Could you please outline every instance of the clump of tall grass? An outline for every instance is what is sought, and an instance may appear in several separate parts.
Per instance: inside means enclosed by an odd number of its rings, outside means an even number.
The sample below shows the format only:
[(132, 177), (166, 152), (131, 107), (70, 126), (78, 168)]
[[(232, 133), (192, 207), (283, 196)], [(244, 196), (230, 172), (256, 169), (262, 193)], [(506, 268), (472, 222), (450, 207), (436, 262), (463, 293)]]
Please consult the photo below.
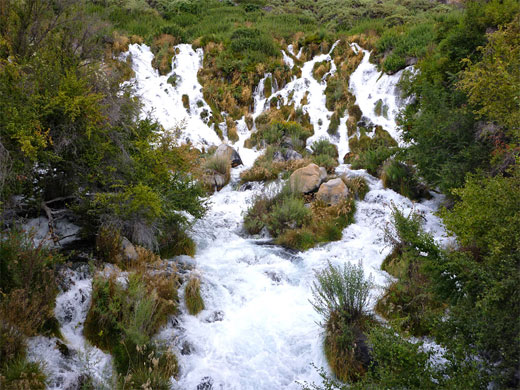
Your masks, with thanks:
[(313, 298), (311, 302), (314, 308), (322, 317), (324, 321), (322, 325), (326, 330), (324, 345), (325, 354), (331, 368), (337, 378), (343, 381), (361, 379), (368, 367), (361, 355), (360, 347), (364, 339), (363, 332), (367, 331), (372, 319), (367, 310), (369, 299), (370, 291), (373, 286), (373, 281), (372, 277), (366, 278), (361, 264), (355, 265), (348, 263), (344, 263), (343, 267), (333, 265), (329, 262), (326, 268), (316, 273), (316, 280), (312, 286), (312, 294)]
[(196, 315), (204, 309), (205, 305), (201, 295), (200, 288), (200, 279), (197, 277), (191, 277), (188, 282), (185, 288), (185, 301), (189, 314)]

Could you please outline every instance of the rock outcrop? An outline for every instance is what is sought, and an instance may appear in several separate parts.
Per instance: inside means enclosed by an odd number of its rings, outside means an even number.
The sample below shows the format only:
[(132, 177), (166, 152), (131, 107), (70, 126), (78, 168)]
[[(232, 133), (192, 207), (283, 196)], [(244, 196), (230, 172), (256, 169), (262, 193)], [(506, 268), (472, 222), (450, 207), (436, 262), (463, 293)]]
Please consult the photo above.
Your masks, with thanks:
[(320, 185), (325, 179), (327, 175), (325, 168), (319, 166), (311, 162), (308, 166), (295, 170), (292, 174), (290, 178), (290, 184), (292, 191), (304, 193), (309, 193), (314, 191), (318, 189)]

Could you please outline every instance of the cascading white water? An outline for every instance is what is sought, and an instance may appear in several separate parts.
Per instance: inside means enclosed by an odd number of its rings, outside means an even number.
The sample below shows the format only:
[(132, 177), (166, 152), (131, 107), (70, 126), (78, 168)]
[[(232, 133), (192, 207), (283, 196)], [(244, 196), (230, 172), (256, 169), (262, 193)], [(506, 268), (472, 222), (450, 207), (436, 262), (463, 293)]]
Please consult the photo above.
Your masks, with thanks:
[[(86, 318), (90, 303), (92, 287), (92, 280), (87, 264), (74, 270), (70, 269), (62, 271), (63, 284), (68, 285), (67, 289), (59, 294), (56, 299), (55, 315), (60, 323), (63, 340), (41, 336), (30, 338), (28, 345), (28, 359), (42, 362), (48, 378), (48, 389), (75, 389), (80, 377), (86, 375), (91, 376), (93, 380), (104, 383), (111, 374), (111, 356), (88, 344), (83, 335), (83, 324)], [(60, 351), (59, 344), (66, 347)]]
[[(210, 106), (204, 101), (202, 94), (202, 88), (197, 78), (197, 73), (202, 65), (203, 54), (202, 49), (193, 50), (192, 45), (182, 44), (175, 47), (176, 54), (173, 59), (172, 71), (164, 76), (160, 76), (157, 70), (152, 67), (153, 54), (148, 46), (144, 45), (132, 44), (122, 58), (131, 55), (132, 67), (135, 73), (134, 85), (136, 95), (140, 97), (143, 104), (143, 118), (150, 114), (168, 131), (182, 128), (180, 142), (190, 142), (197, 147), (203, 147), (214, 144), (218, 144), (220, 141), (215, 131), (209, 127), (205, 121), (201, 118), (201, 114), (208, 119), (211, 114)], [(189, 110), (184, 107), (182, 98), (186, 94), (189, 98)]]
[[(443, 245), (447, 239), (440, 221), (434, 214), (441, 199), (438, 195), (431, 200), (416, 204), (391, 190), (384, 189), (380, 181), (367, 174), (364, 170), (353, 171), (346, 165), (340, 165), (336, 172), (364, 176), (371, 187), (365, 199), (357, 203), (355, 222), (344, 230), (342, 239), (301, 253), (294, 253), (269, 244), (265, 238), (247, 236), (242, 229), (243, 215), (255, 197), (263, 192), (274, 191), (279, 183), (265, 185), (257, 183), (245, 190), (238, 190), (239, 173), (252, 165), (260, 152), (243, 148), (244, 140), (250, 135), (243, 118), (236, 123), (240, 140), (235, 144), (246, 166), (232, 169), (232, 183), (210, 197), (211, 205), (206, 216), (195, 224), (192, 235), (197, 244), (197, 254), (194, 259), (183, 259), (194, 265), (202, 280), (202, 294), (207, 308), (195, 317), (184, 313), (163, 328), (157, 337), (169, 343), (177, 352), (181, 368), (178, 380), (171, 380), (176, 389), (191, 390), (227, 389), (254, 390), (299, 389), (298, 381), (321, 381), (313, 366), (328, 367), (322, 351), (323, 330), (317, 323), (320, 319), (309, 302), (314, 271), (324, 268), (328, 261), (336, 265), (348, 262), (362, 262), (365, 273), (373, 276), (377, 285), (385, 286), (389, 276), (379, 268), (390, 249), (384, 243), (384, 228), (390, 223), (392, 203), (407, 213), (413, 209), (423, 215), (426, 229)], [(176, 125), (179, 118), (185, 118), (187, 124), (180, 139), (190, 138), (195, 145), (216, 145), (221, 142), (213, 131), (200, 118), (201, 109), (206, 108), (196, 76), (201, 64), (202, 52), (187, 45), (178, 45), (172, 73), (177, 74), (177, 86), (173, 87), (150, 66), (153, 56), (145, 45), (131, 45), (129, 51), (136, 76), (136, 90), (148, 111), (154, 109), (153, 115), (167, 129)], [(341, 158), (348, 149), (346, 117), (340, 120), (339, 137), (329, 137), (327, 130), (331, 113), (326, 109), (324, 91), (326, 84), (315, 80), (312, 74), (314, 63), (322, 61), (331, 61), (331, 74), (336, 70), (329, 53), (317, 56), (303, 65), (301, 76), (272, 94), (287, 103), (291, 94), (296, 107), (308, 91), (308, 103), (302, 107), (309, 114), (316, 133), (307, 143), (326, 137), (338, 146)], [(363, 61), (351, 78), (351, 87), (357, 98), (363, 114), (398, 137), (394, 120), (399, 102), (395, 95), (396, 76), (379, 76), (365, 54)], [(59, 295), (56, 312), (68, 345), (82, 354), (87, 349), (81, 331), (88, 306), (91, 278), (74, 281), (71, 289)], [(47, 360), (53, 389), (65, 389), (68, 378), (64, 373), (79, 366), (76, 360), (56, 357), (56, 347), (46, 345), (53, 342), (38, 338), (31, 341), (31, 357)], [(255, 90), (255, 118), (269, 106), (263, 94), (264, 78)], [(388, 119), (372, 116), (375, 102), (380, 98), (390, 107)], [(109, 367), (109, 358), (95, 351), (101, 363), (94, 368), (100, 379), (105, 366)], [(182, 94), (190, 96), (190, 113), (182, 105)], [(372, 299), (381, 291), (375, 288)], [(293, 47), (286, 50), (293, 55)]]
[[(381, 125), (398, 143), (402, 145), (402, 141), (401, 134), (396, 123), (396, 118), (400, 108), (409, 103), (401, 98), (397, 85), (402, 76), (404, 71), (414, 71), (411, 66), (392, 75), (388, 75), (378, 71), (376, 66), (369, 62), (370, 52), (362, 49), (356, 44), (352, 44), (354, 49), (363, 51), (364, 56), (360, 64), (350, 77), (349, 87), (356, 97), (356, 102), (365, 116), (376, 125)], [(376, 107), (379, 101), (381, 113), (380, 115), (376, 115)]]

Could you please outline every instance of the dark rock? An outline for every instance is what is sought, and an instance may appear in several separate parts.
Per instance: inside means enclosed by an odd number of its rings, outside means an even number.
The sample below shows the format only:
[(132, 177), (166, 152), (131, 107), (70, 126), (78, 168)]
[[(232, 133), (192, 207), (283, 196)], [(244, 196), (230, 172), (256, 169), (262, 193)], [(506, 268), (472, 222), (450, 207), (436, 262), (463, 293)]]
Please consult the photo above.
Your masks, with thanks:
[(182, 344), (181, 351), (180, 351), (182, 355), (187, 355), (191, 354), (193, 350), (192, 346), (189, 342), (185, 340)]
[(222, 321), (224, 317), (224, 312), (222, 311), (214, 311), (205, 321), (208, 323), (210, 323)]
[(281, 147), (290, 149), (294, 149), (294, 146), (292, 138), (287, 136), (284, 136), (281, 141)]
[(56, 346), (60, 352), (64, 357), (70, 357), (71, 353), (70, 349), (67, 347), (68, 346), (59, 340), (56, 340)]
[(354, 351), (355, 359), (360, 362), (365, 369), (369, 368), (372, 362), (372, 348), (369, 346), (367, 337), (363, 332), (359, 332), (354, 342)]
[(212, 378), (208, 376), (202, 378), (200, 383), (197, 386), (197, 390), (212, 390), (213, 388), (213, 384), (214, 382)]

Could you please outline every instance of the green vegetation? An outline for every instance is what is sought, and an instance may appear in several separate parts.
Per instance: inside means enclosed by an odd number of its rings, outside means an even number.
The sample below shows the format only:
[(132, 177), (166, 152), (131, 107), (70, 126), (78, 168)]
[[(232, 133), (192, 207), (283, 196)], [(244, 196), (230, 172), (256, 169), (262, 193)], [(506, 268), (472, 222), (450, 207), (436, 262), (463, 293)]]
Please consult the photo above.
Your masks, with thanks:
[(312, 154), (311, 158), (314, 163), (319, 166), (326, 168), (327, 172), (332, 173), (337, 166), (339, 165), (338, 160), (338, 152), (336, 146), (326, 139), (321, 139), (314, 142), (311, 146)]
[(312, 288), (313, 298), (312, 303), (315, 310), (323, 317), (325, 332), (324, 349), (326, 358), (332, 370), (338, 379), (345, 381), (349, 380), (354, 381), (358, 380), (366, 371), (370, 362), (363, 348), (366, 348), (365, 339), (363, 333), (368, 329), (369, 325), (373, 320), (367, 312), (367, 307), (370, 290), (373, 286), (372, 279), (366, 279), (361, 264), (355, 265), (346, 262), (342, 267), (335, 267), (329, 262), (325, 269), (316, 273), (316, 279)]
[(107, 277), (99, 275), (94, 278), (93, 286), (92, 301), (84, 326), (84, 335), (93, 344), (111, 353), (114, 359), (114, 366), (118, 375), (118, 388), (129, 388), (136, 389), (147, 383), (155, 389), (169, 389), (169, 378), (178, 374), (178, 366), (176, 356), (165, 347), (150, 339), (166, 321), (169, 316), (177, 311), (178, 302), (177, 291), (178, 280), (159, 268), (163, 265), (155, 258), (153, 270), (144, 262), (138, 262), (136, 267), (128, 275), (126, 285), (121, 284), (117, 279), (117, 273)]
[[(306, 195), (292, 192), (288, 184), (280, 192), (271, 196), (262, 195), (256, 198), (253, 204), (248, 210), (244, 218), (244, 228), (250, 234), (257, 234), (265, 227), (278, 244), (290, 248), (300, 250), (306, 250), (320, 243), (339, 240), (345, 227), (352, 223), (355, 210), (355, 201), (351, 196), (335, 205), (329, 206), (318, 200), (314, 200), (314, 194)], [(310, 208), (305, 203), (310, 201)]]
[(407, 164), (394, 159), (388, 159), (381, 168), (381, 173), (380, 177), (385, 188), (390, 188), (399, 193), (413, 200), (418, 200), (422, 198), (430, 198), (431, 196), (424, 185), (418, 182), (414, 168)]
[(200, 279), (196, 277), (189, 278), (189, 280), (185, 288), (185, 301), (188, 312), (192, 315), (196, 315), (204, 309), (204, 302), (201, 295), (200, 290)]
[(41, 368), (38, 363), (31, 363), (26, 360), (26, 338), (39, 334), (61, 337), (59, 330), (54, 325), (56, 321), (54, 314), (55, 299), (58, 291), (57, 283), (54, 274), (54, 267), (63, 261), (63, 257), (45, 248), (41, 245), (35, 246), (31, 236), (14, 227), (8, 232), (0, 232), (0, 384), (2, 388), (11, 389), (20, 388), (45, 389), (45, 377), (42, 373)]

